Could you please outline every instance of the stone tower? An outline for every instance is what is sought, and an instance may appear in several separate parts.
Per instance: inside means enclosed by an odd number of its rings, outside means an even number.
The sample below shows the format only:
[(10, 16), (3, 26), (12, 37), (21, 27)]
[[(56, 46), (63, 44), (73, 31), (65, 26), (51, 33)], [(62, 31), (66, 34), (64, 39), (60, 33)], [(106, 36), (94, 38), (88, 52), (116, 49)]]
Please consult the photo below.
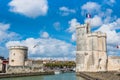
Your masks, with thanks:
[(11, 46), (9, 49), (9, 65), (12, 66), (24, 66), (25, 65), (25, 61), (27, 58), (27, 56), (28, 48), (24, 46)]
[(107, 61), (106, 46), (106, 34), (100, 32), (96, 32), (92, 33), (90, 30), (90, 26), (87, 22), (87, 24), (77, 26), (76, 30), (77, 40), (77, 45), (76, 60), (76, 72), (87, 71), (91, 72), (102, 71), (106, 71), (107, 69)]

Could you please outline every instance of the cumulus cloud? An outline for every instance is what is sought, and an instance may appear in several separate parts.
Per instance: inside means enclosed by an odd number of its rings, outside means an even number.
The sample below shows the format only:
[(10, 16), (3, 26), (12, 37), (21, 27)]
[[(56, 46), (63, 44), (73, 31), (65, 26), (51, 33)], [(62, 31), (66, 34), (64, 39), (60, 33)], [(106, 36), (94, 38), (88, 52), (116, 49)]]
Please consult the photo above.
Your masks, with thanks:
[(31, 0), (11, 0), (10, 4), (9, 2), (10, 10), (11, 12), (18, 13), (26, 16), (31, 18), (35, 18), (39, 16), (43, 16), (47, 14), (48, 8), (48, 4), (47, 0), (33, 0), (35, 1)]
[(64, 6), (62, 7), (59, 8), (59, 9), (61, 12), (62, 17), (63, 16), (67, 16), (72, 13), (76, 13), (77, 12), (73, 9), (70, 9)]
[(66, 30), (70, 33), (72, 33), (71, 38), (72, 41), (76, 41), (76, 26), (81, 24), (77, 21), (78, 20), (74, 18), (72, 19), (68, 22), (69, 26), (70, 27)]
[(76, 34), (75, 31), (72, 35), (72, 41), (76, 41)]
[[(88, 2), (84, 4), (83, 4), (81, 8), (82, 12), (81, 10), (81, 14), (85, 16), (86, 12), (87, 13), (91, 14), (92, 17), (91, 17), (94, 21), (94, 19), (100, 22), (101, 22), (100, 18), (101, 20), (102, 18), (102, 23), (108, 23), (113, 22), (116, 18), (116, 16), (112, 16), (112, 14), (113, 10), (108, 8), (102, 8), (105, 7), (95, 2)], [(92, 23), (93, 23), (93, 22), (92, 21)], [(95, 24), (95, 23), (94, 22), (94, 24)], [(96, 22), (96, 24), (97, 24), (97, 23)], [(99, 24), (99, 23), (98, 22), (98, 24)]]
[(88, 2), (82, 6), (81, 9), (82, 9), (82, 13), (83, 15), (86, 11), (87, 13), (90, 12), (88, 13), (99, 12), (101, 8), (101, 7), (98, 3), (94, 2)]
[(119, 43), (120, 37), (119, 33), (116, 32), (117, 29), (120, 29), (119, 25), (120, 26), (119, 20), (120, 22), (120, 19), (115, 20), (117, 21), (107, 24), (103, 24), (97, 31), (105, 32), (107, 35), (107, 40), (108, 44), (115, 44)]
[(99, 28), (95, 31), (100, 31), (106, 33), (107, 35), (107, 51), (109, 55), (118, 55), (118, 53), (120, 50), (120, 49), (115, 46), (120, 46), (119, 43), (120, 45), (119, 39), (120, 41), (120, 32), (116, 32), (116, 30), (120, 30), (120, 19), (118, 18), (117, 20), (111, 23), (105, 24), (104, 24)]
[(75, 51), (75, 46), (71, 44), (64, 41), (53, 38), (46, 38), (48, 39), (44, 38), (36, 38), (38, 39), (32, 38), (27, 38), (26, 40), (18, 41), (10, 41), (6, 43), (6, 45), (7, 47), (12, 46), (20, 45), (23, 46), (27, 46), (29, 49), (29, 56), (36, 58), (44, 58), (48, 57), (49, 58), (71, 58), (71, 59), (75, 57), (75, 53), (74, 49)]
[(96, 15), (97, 16), (92, 17), (94, 18), (88, 19), (89, 18), (85, 19), (85, 22), (90, 22), (91, 26), (94, 27), (100, 27), (98, 26), (102, 25), (103, 21), (102, 23), (102, 18)]
[(42, 32), (40, 36), (43, 38), (49, 38), (49, 34), (46, 32)]
[(109, 0), (104, 0), (104, 3), (110, 5), (108, 6), (113, 6), (116, 2), (116, 0), (111, 0), (107, 1)]
[(10, 28), (10, 24), (8, 24), (0, 23), (0, 56), (2, 56), (7, 57), (8, 53), (8, 49), (6, 47), (5, 49), (4, 43), (10, 40), (16, 40), (20, 39), (20, 38), (19, 34), (16, 33), (9, 30)]
[(9, 31), (8, 29), (10, 28), (10, 24), (8, 24), (0, 23), (0, 43), (1, 41), (0, 45), (3, 41), (4, 42), (8, 40), (13, 40), (19, 38), (19, 35), (17, 33)]
[(69, 28), (67, 30), (70, 32), (75, 32), (76, 28), (77, 25), (81, 25), (80, 24), (77, 20), (77, 19), (74, 18), (68, 22), (69, 24)]
[(89, 19), (85, 19), (85, 23), (87, 21), (89, 21), (91, 22), (91, 26), (94, 27), (99, 27), (103, 24), (107, 24), (113, 22), (115, 19), (116, 21), (116, 16), (113, 16), (112, 14), (113, 10), (108, 8), (103, 8), (103, 6), (95, 2), (88, 2), (84, 4), (83, 5), (81, 8), (82, 12), (81, 10), (82, 14), (81, 12), (82, 16), (84, 14), (85, 15), (87, 13), (91, 14), (92, 17)]

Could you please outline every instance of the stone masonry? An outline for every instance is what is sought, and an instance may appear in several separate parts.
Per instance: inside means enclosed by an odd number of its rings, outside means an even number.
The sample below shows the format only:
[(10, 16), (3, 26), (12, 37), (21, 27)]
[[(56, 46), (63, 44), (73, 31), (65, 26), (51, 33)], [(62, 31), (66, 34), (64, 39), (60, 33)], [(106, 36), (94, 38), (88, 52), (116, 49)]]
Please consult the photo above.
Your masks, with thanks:
[(106, 34), (101, 32), (96, 32), (92, 33), (90, 30), (90, 28), (89, 23), (87, 23), (83, 25), (78, 25), (76, 29), (77, 41), (77, 45), (76, 60), (76, 72), (83, 72), (81, 71), (90, 72), (105, 71), (107, 70), (107, 61), (106, 46)]

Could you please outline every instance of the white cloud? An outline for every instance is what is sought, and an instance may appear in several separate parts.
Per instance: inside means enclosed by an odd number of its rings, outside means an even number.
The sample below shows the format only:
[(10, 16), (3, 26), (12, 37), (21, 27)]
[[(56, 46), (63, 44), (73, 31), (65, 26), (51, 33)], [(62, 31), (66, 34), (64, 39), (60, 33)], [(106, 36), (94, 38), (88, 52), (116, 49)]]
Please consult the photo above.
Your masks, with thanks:
[(12, 40), (16, 40), (20, 39), (20, 37), (17, 33), (10, 31), (9, 32), (10, 26), (10, 24), (8, 24), (0, 23), (0, 56), (4, 56), (6, 59), (8, 54), (8, 49), (4, 46), (5, 42)]
[(92, 17), (94, 18), (88, 19), (88, 18), (84, 21), (86, 22), (90, 22), (91, 26), (93, 27), (97, 27), (101, 25), (102, 25), (103, 22), (102, 21), (101, 17), (100, 17), (96, 15), (97, 16)]
[(42, 32), (40, 36), (43, 38), (49, 38), (49, 34), (46, 32)]
[(76, 30), (76, 26), (81, 24), (76, 20), (78, 19), (73, 18), (75, 19), (73, 19), (67, 23), (69, 23), (69, 28), (67, 30), (70, 32), (75, 32)]
[(75, 31), (72, 35), (72, 41), (76, 41), (76, 34)]
[[(94, 2), (88, 2), (81, 7), (82, 11), (89, 12), (89, 13), (96, 12), (100, 11), (101, 7), (100, 5)], [(83, 14), (85, 13), (83, 12), (82, 12)]]
[(75, 13), (77, 12), (73, 9), (70, 9), (66, 7), (62, 6), (64, 7), (60, 7), (59, 9), (61, 12), (62, 17), (63, 16), (67, 16), (71, 13)]
[(118, 34), (117, 34), (115, 30), (111, 30), (111, 28), (109, 24), (107, 25), (102, 25), (99, 29), (98, 31), (105, 32), (107, 35), (107, 40), (108, 44), (114, 44), (118, 43), (118, 42), (120, 38)]
[(31, 0), (13, 0), (9, 3), (10, 9), (10, 11), (13, 12), (18, 13), (24, 15), (28, 17), (35, 18), (39, 16), (43, 16), (47, 14), (48, 8), (48, 4), (47, 0), (33, 0), (35, 1)]
[(53, 24), (54, 28), (58, 31), (61, 30), (60, 23), (61, 22), (56, 22)]
[(108, 6), (113, 6), (116, 2), (116, 0), (104, 0), (104, 3), (110, 5)]
[(72, 41), (76, 41), (76, 31), (75, 33), (76, 29), (76, 26), (81, 24), (77, 21), (78, 20), (74, 18), (72, 19), (68, 22), (69, 26), (70, 27), (66, 30), (70, 33), (72, 33), (71, 38)]
[(10, 24), (6, 24), (0, 23), (0, 43), (1, 41), (0, 45), (3, 41), (4, 42), (8, 40), (13, 40), (19, 38), (19, 35), (17, 33), (9, 31), (8, 29), (10, 28)]
[(115, 19), (116, 21), (116, 16), (112, 16), (112, 14), (113, 10), (108, 8), (104, 11), (101, 11), (99, 14), (101, 18), (104, 18), (102, 19), (104, 24), (110, 23), (114, 21)]
[[(111, 15), (113, 11), (112, 9), (109, 9), (109, 8), (103, 8), (104, 6), (101, 5), (95, 2), (88, 2), (82, 6), (81, 8), (82, 11), (81, 12), (82, 15), (85, 16), (85, 14), (86, 14), (88, 13), (91, 14), (91, 17), (94, 21), (92, 23), (94, 23), (95, 25), (97, 25), (97, 23), (99, 23), (98, 25), (101, 23), (101, 19), (102, 19), (102, 23), (109, 23), (113, 21), (117, 18), (114, 16)], [(95, 22), (95, 20), (97, 20), (97, 23)], [(96, 15), (94, 16), (94, 15)], [(94, 19), (95, 19), (95, 20)]]
[[(6, 44), (7, 47), (10, 46), (20, 45), (24, 46), (28, 46), (29, 50), (29, 56), (37, 58), (47, 58), (45, 57), (52, 58), (64, 58), (68, 57), (66, 58), (71, 58), (71, 59), (75, 57), (75, 46), (71, 44), (64, 41), (53, 38), (46, 38), (48, 39), (44, 38), (36, 38), (38, 39), (32, 38), (27, 38), (26, 40), (18, 41), (10, 41), (7, 43)], [(36, 45), (38, 46), (35, 46)]]
[(120, 26), (119, 20), (120, 22), (120, 19), (115, 20), (117, 21), (107, 24), (103, 24), (97, 31), (105, 32), (107, 35), (107, 40), (108, 44), (115, 44), (119, 43), (120, 37), (119, 33), (116, 32), (116, 29), (120, 29), (119, 25)]
[(80, 14), (85, 15), (87, 13), (91, 14), (92, 17), (89, 19), (85, 19), (85, 22), (91, 20), (91, 26), (94, 27), (98, 27), (102, 25), (100, 24), (105, 24), (113, 22), (115, 19), (116, 21), (116, 16), (112, 16), (112, 14), (113, 10), (108, 8), (102, 8), (105, 7), (95, 2), (88, 2), (81, 7), (82, 12), (81, 10), (82, 13)]

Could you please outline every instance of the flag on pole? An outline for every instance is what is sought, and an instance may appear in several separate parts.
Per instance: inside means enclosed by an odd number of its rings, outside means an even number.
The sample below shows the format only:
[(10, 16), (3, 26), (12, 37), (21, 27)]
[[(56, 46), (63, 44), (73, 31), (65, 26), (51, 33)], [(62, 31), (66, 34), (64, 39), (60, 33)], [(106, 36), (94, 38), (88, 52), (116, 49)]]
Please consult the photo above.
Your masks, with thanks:
[(91, 16), (88, 12), (86, 15), (86, 18), (91, 18)]

